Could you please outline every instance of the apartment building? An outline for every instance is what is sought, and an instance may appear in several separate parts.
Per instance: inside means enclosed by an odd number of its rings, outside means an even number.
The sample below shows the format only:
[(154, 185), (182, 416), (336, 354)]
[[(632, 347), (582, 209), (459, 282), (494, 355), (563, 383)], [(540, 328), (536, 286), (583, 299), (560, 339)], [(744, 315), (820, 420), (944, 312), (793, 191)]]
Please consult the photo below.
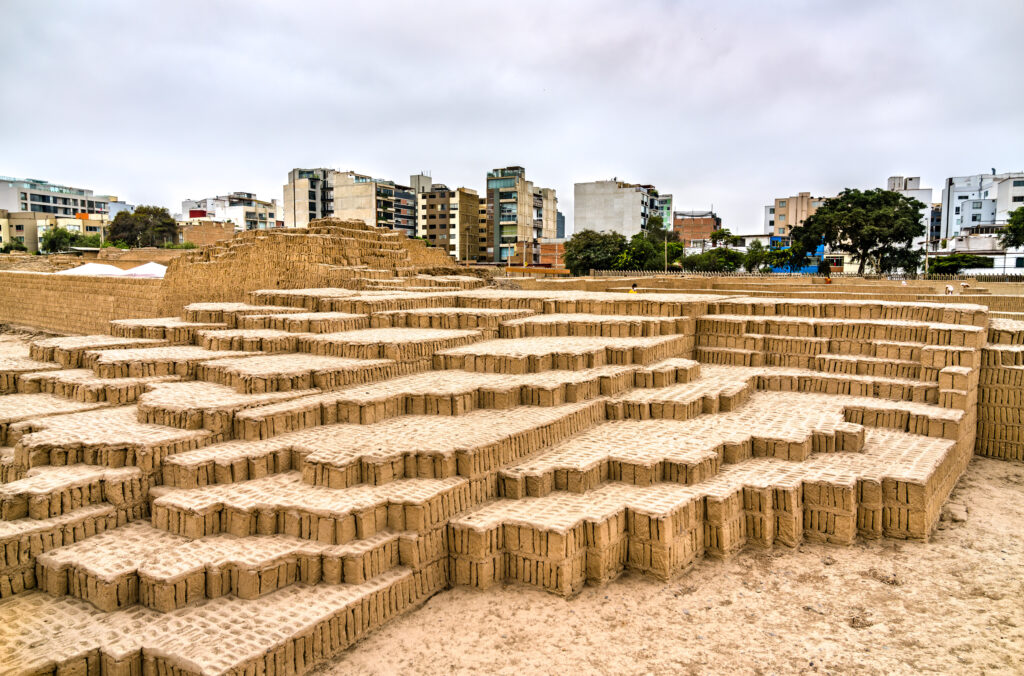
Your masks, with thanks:
[(487, 174), (485, 242), (487, 248), (479, 249), (477, 259), (521, 265), (537, 264), (540, 257), (539, 240), (543, 238), (554, 238), (557, 232), (557, 197), (554, 189), (537, 187), (526, 179), (526, 169), (516, 166), (493, 169)]
[(431, 184), (428, 190), (417, 194), (417, 206), (416, 235), (445, 250), (460, 261), (476, 260), (479, 254), (480, 197), (475, 190), (462, 187), (453, 190), (442, 184)]
[[(288, 176), (288, 182), (284, 186), (284, 227), (307, 227), (312, 220), (331, 216), (343, 219), (358, 220), (381, 228), (397, 229), (409, 235), (415, 234), (415, 194), (411, 187), (399, 185), (389, 180), (376, 178), (351, 171), (318, 168), (314, 169), (293, 169)], [(396, 219), (396, 199), (399, 213)]]
[(54, 184), (43, 180), (0, 177), (0, 208), (12, 213), (25, 212), (48, 214), (56, 216), (73, 217), (77, 214), (90, 214), (105, 215), (109, 213), (109, 202), (117, 201), (117, 197), (94, 195), (92, 190)]
[(650, 211), (651, 192), (656, 193), (654, 186), (635, 184), (613, 179), (574, 184), (574, 231), (590, 230), (601, 232), (615, 232), (623, 235), (627, 238), (646, 230)]
[(661, 217), (663, 226), (666, 228), (670, 227), (673, 217), (673, 195), (669, 194), (659, 194), (657, 190), (652, 190), (649, 201), (649, 212), (651, 216), (657, 215)]
[(74, 234), (89, 235), (99, 234), (105, 235), (109, 220), (105, 214), (91, 214), (81, 213), (74, 217), (58, 216), (52, 214), (26, 211), (16, 212), (0, 209), (0, 245), (17, 242), (25, 246), (30, 254), (38, 251), (44, 233), (49, 229), (57, 227), (63, 228)]
[(941, 238), (955, 237), (965, 228), (977, 229), (981, 225), (998, 226), (1005, 225), (1010, 213), (1017, 208), (1024, 207), (1024, 172), (1013, 172), (998, 174), (994, 172), (990, 174), (980, 174), (947, 178), (942, 193), (942, 210), (940, 222)]
[(916, 199), (924, 205), (920, 211), (921, 217), (921, 223), (925, 229), (924, 234), (914, 240), (913, 247), (918, 248), (925, 245), (926, 241), (938, 237), (938, 232), (932, 233), (932, 203), (933, 189), (920, 187), (920, 177), (912, 177), (892, 176), (887, 179), (886, 188), (887, 190), (896, 192), (910, 199)]
[(823, 204), (826, 198), (822, 197), (812, 197), (809, 192), (801, 192), (793, 196), (775, 199), (774, 204), (765, 208), (765, 233), (783, 237), (789, 237), (793, 228), (799, 226)]
[(679, 235), (680, 240), (685, 247), (701, 246), (705, 244), (710, 245), (710, 235), (715, 230), (721, 228), (721, 218), (712, 210), (698, 210), (696, 211), (679, 211), (673, 212), (671, 223), (672, 230)]
[(269, 201), (258, 199), (253, 193), (243, 192), (235, 192), (225, 195), (199, 199), (188, 199), (181, 201), (182, 220), (204, 219), (217, 222), (233, 224), (237, 230), (257, 230), (277, 227), (280, 212), (276, 198)]

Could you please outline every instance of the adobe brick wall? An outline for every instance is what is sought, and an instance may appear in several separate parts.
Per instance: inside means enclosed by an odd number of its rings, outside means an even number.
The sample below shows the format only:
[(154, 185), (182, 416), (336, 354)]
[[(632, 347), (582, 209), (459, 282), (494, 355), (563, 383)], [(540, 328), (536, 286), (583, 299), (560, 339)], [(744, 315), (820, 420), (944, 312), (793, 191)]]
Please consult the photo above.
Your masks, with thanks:
[(0, 323), (38, 328), (62, 333), (105, 334), (109, 331), (108, 322), (115, 319), (157, 317), (163, 313), (161, 290), (162, 279), (69, 276), (22, 272), (0, 271)]

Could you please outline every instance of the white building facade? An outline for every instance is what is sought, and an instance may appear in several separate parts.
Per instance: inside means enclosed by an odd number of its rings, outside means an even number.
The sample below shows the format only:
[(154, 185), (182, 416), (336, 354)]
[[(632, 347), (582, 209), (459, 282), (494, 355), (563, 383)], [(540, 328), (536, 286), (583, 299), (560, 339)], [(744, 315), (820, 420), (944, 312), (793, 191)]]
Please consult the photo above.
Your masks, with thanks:
[(213, 221), (232, 223), (237, 230), (256, 230), (274, 228), (280, 215), (277, 200), (259, 200), (253, 193), (241, 192), (234, 192), (227, 195), (199, 199), (195, 200), (187, 199), (182, 202), (182, 219), (205, 219)]
[(576, 183), (574, 187), (574, 232), (589, 230), (601, 232), (616, 232), (628, 238), (645, 230), (650, 212), (650, 186), (627, 183), (616, 179), (583, 183)]
[(1024, 206), (1024, 172), (1011, 172), (1000, 174), (980, 174), (947, 178), (942, 194), (941, 238), (957, 237), (963, 227), (975, 227), (979, 224), (1003, 225), (1009, 217), (1009, 213), (1018, 208)]

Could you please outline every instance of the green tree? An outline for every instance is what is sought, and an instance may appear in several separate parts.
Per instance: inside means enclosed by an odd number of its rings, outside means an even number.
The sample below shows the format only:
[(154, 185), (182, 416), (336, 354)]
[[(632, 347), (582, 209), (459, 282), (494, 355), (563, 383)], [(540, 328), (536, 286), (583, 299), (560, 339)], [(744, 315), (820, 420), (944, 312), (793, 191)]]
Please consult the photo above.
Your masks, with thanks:
[(682, 242), (672, 241), (667, 244), (667, 258), (670, 265), (674, 263), (685, 254), (685, 247)]
[(76, 234), (72, 237), (71, 245), (78, 247), (86, 247), (99, 248), (102, 244), (102, 239), (100, 234), (97, 233), (88, 235)]
[(664, 243), (661, 247), (657, 247), (642, 233), (638, 233), (631, 238), (628, 246), (620, 253), (613, 265), (613, 269), (620, 270), (655, 270), (664, 268)]
[(603, 270), (611, 269), (621, 253), (627, 246), (627, 242), (624, 236), (618, 233), (602, 233), (590, 230), (583, 230), (575, 233), (565, 244), (563, 261), (566, 267), (575, 275), (587, 274), (590, 269)]
[(838, 197), (829, 199), (800, 226), (795, 227), (792, 232), (792, 263), (799, 266), (821, 243), (834, 250), (851, 254), (858, 263), (858, 274), (863, 274), (868, 260), (878, 260), (881, 255), (899, 248), (909, 249), (914, 238), (923, 234), (925, 227), (921, 222), (920, 211), (925, 205), (915, 199), (906, 197), (897, 192), (878, 189), (863, 191), (856, 189), (845, 189)]
[(173, 242), (177, 235), (177, 225), (166, 208), (153, 206), (140, 206), (130, 213), (125, 211), (119, 212), (111, 223), (109, 233), (110, 239), (123, 241), (132, 246), (157, 246), (167, 242)]
[(783, 268), (788, 266), (792, 269), (800, 265), (794, 265), (793, 251), (790, 249), (770, 249), (767, 255), (767, 266), (769, 269), (774, 268)]
[(648, 219), (645, 231), (646, 238), (656, 245), (663, 245), (665, 241), (672, 242), (679, 242), (679, 234), (672, 229), (665, 226), (663, 219), (660, 215), (651, 215)]
[(46, 230), (43, 235), (39, 248), (48, 253), (52, 253), (66, 250), (71, 246), (72, 234), (64, 228), (59, 226), (55, 226)]
[(747, 252), (744, 257), (743, 268), (749, 272), (757, 272), (767, 265), (768, 261), (769, 252), (760, 241), (754, 240), (747, 248)]
[(0, 248), (0, 253), (9, 253), (12, 251), (27, 251), (27, 248), (21, 241), (12, 239), (1, 247)]
[(731, 246), (737, 246), (742, 242), (742, 238), (733, 235), (729, 229), (725, 228), (720, 228), (710, 232), (710, 239), (713, 246), (717, 246), (720, 243), (727, 248)]
[(1006, 248), (1024, 247), (1024, 207), (1020, 207), (1010, 212), (1007, 224), (1000, 237), (1000, 245)]
[(959, 274), (963, 269), (976, 268), (991, 268), (995, 265), (992, 258), (970, 254), (951, 254), (946, 256), (930, 259), (928, 271), (929, 274), (948, 275), (952, 275)]
[(724, 248), (715, 248), (701, 253), (683, 257), (678, 261), (684, 270), (702, 272), (733, 272), (739, 269), (743, 264), (745, 256), (741, 252)]

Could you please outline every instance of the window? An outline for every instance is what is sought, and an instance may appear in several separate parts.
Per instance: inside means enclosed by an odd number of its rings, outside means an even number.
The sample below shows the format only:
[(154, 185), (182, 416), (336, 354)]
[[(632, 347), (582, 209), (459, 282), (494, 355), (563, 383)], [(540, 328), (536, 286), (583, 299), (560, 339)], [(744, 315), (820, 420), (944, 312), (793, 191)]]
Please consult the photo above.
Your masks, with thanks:
[(1015, 261), (1015, 267), (1020, 268), (1024, 268), (1024, 257), (1017, 257)]
[(960, 214), (960, 207), (958, 206), (956, 207), (955, 208), (955, 214)]
[(786, 220), (786, 215), (784, 214), (779, 214), (778, 217), (778, 221), (780, 221), (781, 222)]
[(1024, 180), (1014, 180), (1013, 183), (1013, 187), (1024, 187)]
[(27, 193), (23, 192), (21, 192), (20, 195), (20, 200), (27, 200)]
[(311, 200), (315, 200), (316, 198), (316, 194), (314, 190), (309, 190), (308, 193), (308, 199)]
[(971, 218), (972, 222), (980, 222), (981, 216), (980, 214), (972, 214)]
[(27, 211), (28, 209), (27, 203), (23, 202), (21, 204), (21, 210), (23, 211)]
[(1024, 202), (1024, 195), (1020, 195), (1016, 196), (1012, 196), (1012, 202)]
[(788, 205), (787, 204), (786, 200), (779, 200), (778, 202), (778, 206), (781, 207), (785, 207)]
[(972, 202), (972, 209), (981, 209), (983, 204), (979, 201), (974, 201), (976, 202)]
[(969, 197), (965, 195), (958, 195), (957, 198), (959, 200), (965, 200)]

